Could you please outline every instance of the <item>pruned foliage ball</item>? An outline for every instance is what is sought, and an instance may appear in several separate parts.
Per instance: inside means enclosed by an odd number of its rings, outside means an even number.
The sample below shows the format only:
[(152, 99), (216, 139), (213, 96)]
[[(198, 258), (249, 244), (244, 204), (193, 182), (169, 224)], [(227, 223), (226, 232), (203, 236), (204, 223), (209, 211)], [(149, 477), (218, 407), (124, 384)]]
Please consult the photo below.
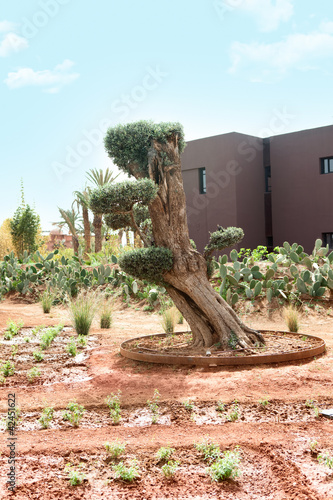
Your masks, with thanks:
[(105, 138), (105, 148), (109, 156), (119, 168), (127, 173), (131, 173), (131, 165), (136, 164), (142, 176), (148, 177), (148, 153), (153, 140), (161, 142), (166, 142), (172, 135), (177, 134), (179, 138), (178, 141), (178, 146), (180, 154), (184, 150), (185, 146), (184, 134), (182, 125), (178, 123), (164, 122), (156, 124), (151, 121), (140, 121), (118, 126), (109, 129)]
[(216, 232), (210, 233), (210, 239), (207, 245), (204, 250), (204, 255), (207, 257), (213, 252), (232, 246), (238, 243), (242, 240), (244, 236), (244, 232), (241, 228), (233, 227), (229, 227), (225, 229), (219, 226)]
[(144, 205), (148, 205), (156, 196), (158, 191), (158, 187), (151, 179), (141, 179), (143, 180), (131, 181), (127, 181), (120, 183), (111, 185), (111, 184), (104, 186), (93, 191), (90, 198), (90, 208), (95, 213), (107, 214), (110, 213), (120, 213), (129, 212), (135, 204), (140, 202)]
[(119, 265), (123, 271), (139, 279), (149, 281), (153, 283), (158, 283), (163, 281), (163, 274), (171, 269), (173, 265), (173, 259), (171, 250), (161, 247), (150, 247), (146, 248), (142, 248), (127, 252), (121, 255), (118, 260)]
[[(123, 229), (123, 228), (132, 227), (132, 220), (129, 213), (120, 214), (122, 213), (110, 213), (105, 216), (104, 219), (107, 226), (114, 230)], [(133, 208), (133, 213), (135, 221), (138, 226), (142, 223), (147, 219), (149, 219), (149, 211), (147, 206), (140, 204), (136, 204)]]

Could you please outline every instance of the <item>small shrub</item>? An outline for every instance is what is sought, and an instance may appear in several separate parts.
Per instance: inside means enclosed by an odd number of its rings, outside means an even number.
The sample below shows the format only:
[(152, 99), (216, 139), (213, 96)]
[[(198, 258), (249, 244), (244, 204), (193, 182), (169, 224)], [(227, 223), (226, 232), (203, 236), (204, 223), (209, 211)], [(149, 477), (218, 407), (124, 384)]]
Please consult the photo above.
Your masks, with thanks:
[(43, 361), (44, 357), (44, 354), (42, 352), (38, 351), (34, 351), (33, 354), (33, 356), (36, 362), (40, 362)]
[(63, 324), (61, 324), (54, 327), (47, 328), (41, 337), (40, 346), (42, 350), (44, 350), (48, 348), (59, 333), (63, 328)]
[(284, 308), (283, 311), (283, 316), (290, 332), (298, 332), (300, 325), (299, 318), (299, 314), (297, 310), (291, 305), (288, 305), (290, 306)]
[(194, 409), (194, 403), (191, 399), (187, 400), (182, 403), (183, 405), (186, 409), (186, 410), (191, 411)]
[(8, 377), (13, 375), (15, 372), (15, 364), (8, 360), (1, 366), (1, 371), (4, 377)]
[(147, 404), (152, 414), (152, 422), (153, 424), (157, 423), (159, 415), (159, 410), (158, 403), (160, 396), (159, 392), (156, 388), (155, 390), (154, 393), (152, 400), (149, 400), (148, 399)]
[(87, 344), (87, 338), (85, 336), (81, 335), (79, 335), (77, 340), (80, 347), (85, 347)]
[(92, 324), (93, 320), (98, 308), (99, 302), (96, 295), (92, 293), (88, 294), (88, 293), (81, 292), (74, 301), (74, 299), (69, 300), (69, 308), (73, 324), (76, 331), (78, 335), (88, 335)]
[(140, 476), (140, 473), (138, 464), (136, 460), (133, 460), (130, 466), (129, 467), (125, 466), (123, 462), (121, 462), (118, 464), (113, 466), (112, 468), (114, 472), (114, 475), (115, 479), (120, 479), (124, 481), (131, 482), (136, 479)]
[(54, 297), (53, 293), (49, 290), (45, 290), (42, 295), (41, 298), (41, 300), (43, 311), (46, 314), (50, 313), (51, 308), (53, 303)]
[(162, 471), (166, 479), (172, 479), (175, 474), (179, 466), (180, 461), (168, 461), (166, 465), (165, 463), (161, 468)]
[(112, 458), (117, 458), (122, 454), (124, 453), (126, 447), (126, 443), (120, 443), (116, 441), (111, 443), (107, 442), (104, 445), (105, 448)]
[(161, 461), (164, 460), (168, 460), (175, 451), (175, 449), (174, 448), (166, 447), (162, 447), (157, 451), (156, 456), (157, 460)]
[(218, 400), (220, 401), (217, 401), (217, 405), (216, 410), (219, 412), (224, 412), (225, 408), (225, 403), (221, 401), (223, 400)]
[(161, 324), (165, 333), (173, 333), (177, 322), (177, 318), (178, 312), (176, 308), (172, 307), (168, 309), (164, 311), (163, 310)]
[(260, 401), (259, 399), (259, 404), (264, 407), (268, 406), (269, 402), (269, 400), (267, 399), (261, 399)]
[(206, 471), (210, 476), (212, 480), (217, 482), (225, 480), (230, 478), (234, 479), (240, 475), (239, 465), (240, 461), (240, 449), (236, 449), (233, 451), (225, 451), (221, 457), (209, 467)]
[(220, 449), (218, 445), (214, 443), (207, 437), (202, 441), (198, 443), (194, 443), (194, 447), (203, 455), (205, 461), (206, 460), (212, 460), (218, 458), (220, 455)]
[(102, 308), (100, 318), (100, 328), (103, 329), (108, 329), (111, 327), (112, 323), (112, 316), (113, 308), (111, 302), (107, 301), (105, 301)]
[(29, 383), (32, 383), (35, 379), (36, 378), (40, 376), (41, 374), (40, 369), (39, 371), (36, 367), (32, 367), (27, 373), (27, 376)]
[(318, 457), (319, 464), (320, 463), (325, 465), (331, 469), (333, 469), (333, 457), (329, 456), (330, 455), (319, 454)]
[(68, 404), (66, 411), (63, 414), (63, 420), (71, 421), (69, 422), (76, 427), (78, 426), (82, 418), (85, 411), (86, 411), (83, 405), (80, 405), (74, 401), (73, 401)]
[(228, 414), (226, 414), (226, 420), (230, 422), (234, 422), (234, 421), (238, 420), (239, 416), (239, 409), (238, 404), (235, 404)]
[(66, 348), (67, 353), (71, 356), (75, 357), (77, 353), (77, 346), (74, 337), (71, 337), (70, 341), (67, 343)]
[(67, 464), (65, 468), (65, 470), (68, 474), (68, 478), (71, 486), (74, 486), (81, 485), (86, 478), (86, 476), (83, 472), (73, 469), (73, 465)]
[(45, 325), (40, 325), (38, 326), (31, 330), (33, 331), (31, 332), (33, 336), (36, 336), (38, 332), (44, 329), (45, 329)]
[(122, 391), (118, 390), (118, 394), (112, 394), (106, 398), (105, 402), (109, 408), (110, 412), (110, 416), (113, 421), (114, 424), (118, 424), (121, 419), (120, 398), (121, 392)]
[(22, 327), (24, 326), (24, 324), (21, 320), (17, 323), (11, 320), (10, 319), (7, 323), (7, 327), (4, 334), (4, 339), (7, 340), (11, 340), (13, 336), (17, 335)]
[(54, 413), (54, 408), (52, 407), (45, 407), (42, 411), (41, 417), (38, 420), (41, 425), (44, 429), (49, 427), (51, 421), (52, 421)]

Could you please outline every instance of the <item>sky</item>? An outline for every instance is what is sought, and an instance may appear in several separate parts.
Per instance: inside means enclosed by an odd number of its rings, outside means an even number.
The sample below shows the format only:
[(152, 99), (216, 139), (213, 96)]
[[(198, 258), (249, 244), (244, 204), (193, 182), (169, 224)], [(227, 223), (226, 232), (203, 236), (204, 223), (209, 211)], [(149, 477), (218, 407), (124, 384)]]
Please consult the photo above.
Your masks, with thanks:
[(86, 183), (86, 172), (91, 168), (116, 170), (104, 150), (103, 139), (109, 127), (138, 120), (177, 121), (183, 124), (187, 141), (234, 131), (264, 137), (333, 124), (332, 76), (333, 72), (333, 4), (331, 0), (317, 2), (303, 0), (127, 0), (0, 0), (0, 170), (0, 224), (14, 213), (20, 202), (20, 184), (23, 179), (25, 199), (40, 215), (43, 230), (51, 230), (53, 222), (59, 221), (58, 207), (66, 209), (71, 207), (74, 191), (83, 189)]

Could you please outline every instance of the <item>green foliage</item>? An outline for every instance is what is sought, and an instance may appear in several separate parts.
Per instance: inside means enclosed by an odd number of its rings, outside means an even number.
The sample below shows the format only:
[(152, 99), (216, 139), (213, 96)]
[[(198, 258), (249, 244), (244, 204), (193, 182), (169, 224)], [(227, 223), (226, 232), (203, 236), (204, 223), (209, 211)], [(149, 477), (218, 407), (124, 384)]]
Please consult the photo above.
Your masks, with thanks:
[(26, 251), (31, 254), (36, 251), (38, 247), (37, 242), (37, 237), (40, 224), (40, 219), (33, 209), (31, 209), (29, 205), (18, 207), (10, 223), (12, 239), (17, 255), (20, 256)]
[(65, 468), (65, 470), (68, 474), (68, 476), (69, 482), (71, 486), (76, 486), (81, 485), (86, 478), (86, 476), (84, 473), (77, 470), (73, 469), (73, 465), (67, 464)]
[(225, 451), (222, 456), (207, 469), (207, 472), (210, 476), (212, 480), (217, 482), (225, 480), (230, 478), (234, 479), (240, 475), (239, 465), (240, 463), (240, 451), (238, 448), (233, 451)]
[[(105, 215), (104, 220), (108, 227), (114, 230), (123, 229), (129, 227), (133, 229), (133, 223), (131, 217), (129, 213), (116, 213), (112, 212)], [(145, 222), (150, 217), (148, 207), (140, 203), (136, 203), (133, 207), (133, 214), (135, 222), (139, 226)]]
[(204, 256), (207, 258), (211, 253), (215, 251), (219, 251), (223, 249), (234, 245), (238, 243), (242, 240), (244, 236), (244, 232), (241, 228), (231, 227), (226, 228), (218, 227), (218, 230), (210, 234), (210, 239), (204, 250)]
[(42, 372), (35, 367), (33, 367), (27, 372), (27, 376), (29, 383), (32, 383), (36, 378), (40, 377), (41, 373)]
[(42, 350), (44, 350), (48, 348), (59, 333), (63, 328), (63, 324), (59, 324), (58, 326), (52, 327), (47, 328), (42, 335), (40, 341), (40, 346)]
[(186, 409), (187, 410), (192, 411), (194, 408), (194, 403), (191, 399), (187, 400), (182, 403), (183, 405)]
[(175, 449), (170, 447), (162, 447), (157, 451), (156, 456), (157, 460), (160, 461), (164, 460), (165, 461), (169, 459), (175, 451)]
[(77, 354), (77, 347), (76, 342), (74, 337), (71, 337), (70, 341), (67, 343), (66, 348), (67, 353), (71, 356), (75, 357)]
[(173, 259), (171, 250), (161, 247), (150, 247), (148, 248), (142, 248), (124, 253), (120, 256), (118, 261), (119, 265), (123, 271), (133, 276), (143, 280), (146, 280), (152, 283), (159, 283), (163, 281), (163, 274), (171, 269), (173, 265)]
[(239, 408), (237, 403), (235, 402), (234, 406), (232, 408), (229, 413), (226, 414), (226, 420), (230, 422), (234, 422), (234, 421), (238, 420), (239, 416)]
[(108, 407), (110, 412), (110, 416), (114, 424), (118, 424), (120, 422), (121, 418), (120, 399), (121, 395), (121, 391), (119, 389), (117, 394), (113, 393), (107, 397), (105, 401)]
[(152, 399), (147, 401), (148, 408), (150, 409), (152, 416), (152, 422), (153, 424), (157, 423), (159, 416), (159, 406), (158, 406), (160, 395), (158, 390), (156, 389), (155, 388), (153, 397)]
[(33, 354), (33, 356), (36, 362), (40, 362), (43, 361), (44, 357), (44, 354), (42, 352), (38, 351), (34, 351)]
[(46, 289), (43, 293), (41, 297), (41, 300), (43, 311), (45, 314), (50, 313), (51, 308), (53, 303), (54, 296), (52, 292), (48, 289)]
[(85, 293), (81, 292), (76, 299), (71, 299), (69, 302), (69, 309), (72, 321), (75, 329), (78, 335), (88, 335), (95, 315), (99, 306), (99, 302), (98, 298), (95, 294), (91, 293)]
[(153, 140), (164, 143), (166, 143), (171, 136), (178, 135), (178, 147), (181, 154), (185, 147), (184, 133), (182, 126), (178, 123), (163, 123), (155, 124), (151, 121), (139, 121), (137, 122), (117, 126), (109, 129), (105, 138), (105, 148), (109, 156), (119, 168), (129, 174), (131, 174), (131, 166), (134, 164), (138, 166), (138, 170), (146, 177), (148, 177), (148, 155)]
[(41, 425), (44, 429), (49, 427), (51, 421), (52, 421), (54, 413), (54, 408), (52, 407), (45, 407), (42, 411), (41, 417), (38, 420)]
[(15, 367), (14, 363), (8, 360), (2, 364), (0, 370), (5, 378), (13, 375), (15, 372)]
[(7, 340), (11, 340), (13, 336), (16, 336), (24, 325), (23, 321), (20, 320), (18, 323), (13, 322), (15, 321), (10, 320), (7, 322), (7, 326), (4, 335), (4, 339)]
[(92, 191), (90, 199), (90, 208), (96, 213), (104, 214), (113, 213), (123, 213), (130, 212), (135, 204), (140, 203), (147, 206), (156, 196), (158, 191), (158, 187), (151, 179), (141, 179), (143, 180), (131, 181), (126, 181), (112, 185), (107, 185)]
[(220, 449), (218, 445), (214, 443), (207, 437), (205, 439), (200, 442), (194, 444), (195, 448), (203, 455), (205, 461), (206, 460), (213, 460), (219, 457), (220, 455)]
[(132, 460), (130, 467), (127, 466), (122, 462), (112, 467), (114, 474), (115, 479), (120, 479), (124, 481), (131, 482), (136, 479), (140, 476), (140, 472), (139, 467), (136, 460)]
[(86, 411), (83, 405), (80, 405), (74, 401), (73, 401), (68, 404), (67, 409), (63, 414), (63, 420), (67, 420), (69, 421), (76, 427), (78, 426), (82, 418), (85, 411)]
[(113, 307), (111, 302), (109, 301), (104, 301), (100, 316), (100, 328), (104, 329), (108, 329), (111, 327), (112, 323), (112, 317)]
[(333, 457), (329, 456), (330, 455), (319, 454), (318, 457), (319, 464), (320, 463), (325, 465), (331, 469), (333, 469)]
[(124, 453), (126, 447), (126, 443), (121, 443), (117, 441), (111, 443), (107, 442), (103, 445), (108, 453), (111, 457), (115, 459), (117, 458)]
[(180, 462), (178, 461), (169, 461), (161, 467), (161, 469), (166, 479), (172, 479), (175, 474), (179, 466)]
[(178, 311), (174, 306), (164, 311), (163, 310), (161, 324), (165, 333), (173, 333), (177, 322)]
[(217, 403), (217, 405), (216, 410), (220, 412), (224, 412), (225, 408), (225, 404), (222, 400), (218, 400)]

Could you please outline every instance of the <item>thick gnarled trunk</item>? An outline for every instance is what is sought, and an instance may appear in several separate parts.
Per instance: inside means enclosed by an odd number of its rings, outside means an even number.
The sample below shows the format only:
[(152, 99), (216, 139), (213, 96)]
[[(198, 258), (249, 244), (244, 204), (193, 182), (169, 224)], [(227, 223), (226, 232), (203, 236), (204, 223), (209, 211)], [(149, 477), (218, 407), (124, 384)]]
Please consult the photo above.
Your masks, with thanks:
[(103, 224), (102, 215), (100, 214), (94, 214), (93, 225), (95, 233), (95, 253), (101, 252), (102, 248), (102, 222)]
[(186, 211), (186, 202), (181, 172), (181, 166), (177, 142), (177, 135), (164, 144), (154, 141), (149, 154), (149, 177), (160, 186), (158, 194), (149, 207), (151, 217), (153, 225), (153, 233), (156, 246), (167, 247), (173, 252), (174, 264), (172, 270), (164, 274), (164, 279), (168, 286), (167, 290), (174, 302), (189, 324), (192, 332), (195, 346), (211, 347), (215, 342), (220, 342), (222, 348), (227, 349), (231, 341), (235, 347), (235, 336), (238, 340), (238, 346), (245, 348), (252, 347), (259, 342), (263, 342), (262, 335), (244, 325), (233, 310), (213, 288), (210, 284), (207, 274), (207, 263), (203, 256), (193, 249), (190, 243), (188, 229)]
[(89, 215), (88, 208), (84, 206), (82, 208), (83, 221), (84, 225), (84, 233), (85, 247), (85, 251), (84, 258), (88, 258), (87, 254), (91, 252), (91, 237), (90, 228)]

